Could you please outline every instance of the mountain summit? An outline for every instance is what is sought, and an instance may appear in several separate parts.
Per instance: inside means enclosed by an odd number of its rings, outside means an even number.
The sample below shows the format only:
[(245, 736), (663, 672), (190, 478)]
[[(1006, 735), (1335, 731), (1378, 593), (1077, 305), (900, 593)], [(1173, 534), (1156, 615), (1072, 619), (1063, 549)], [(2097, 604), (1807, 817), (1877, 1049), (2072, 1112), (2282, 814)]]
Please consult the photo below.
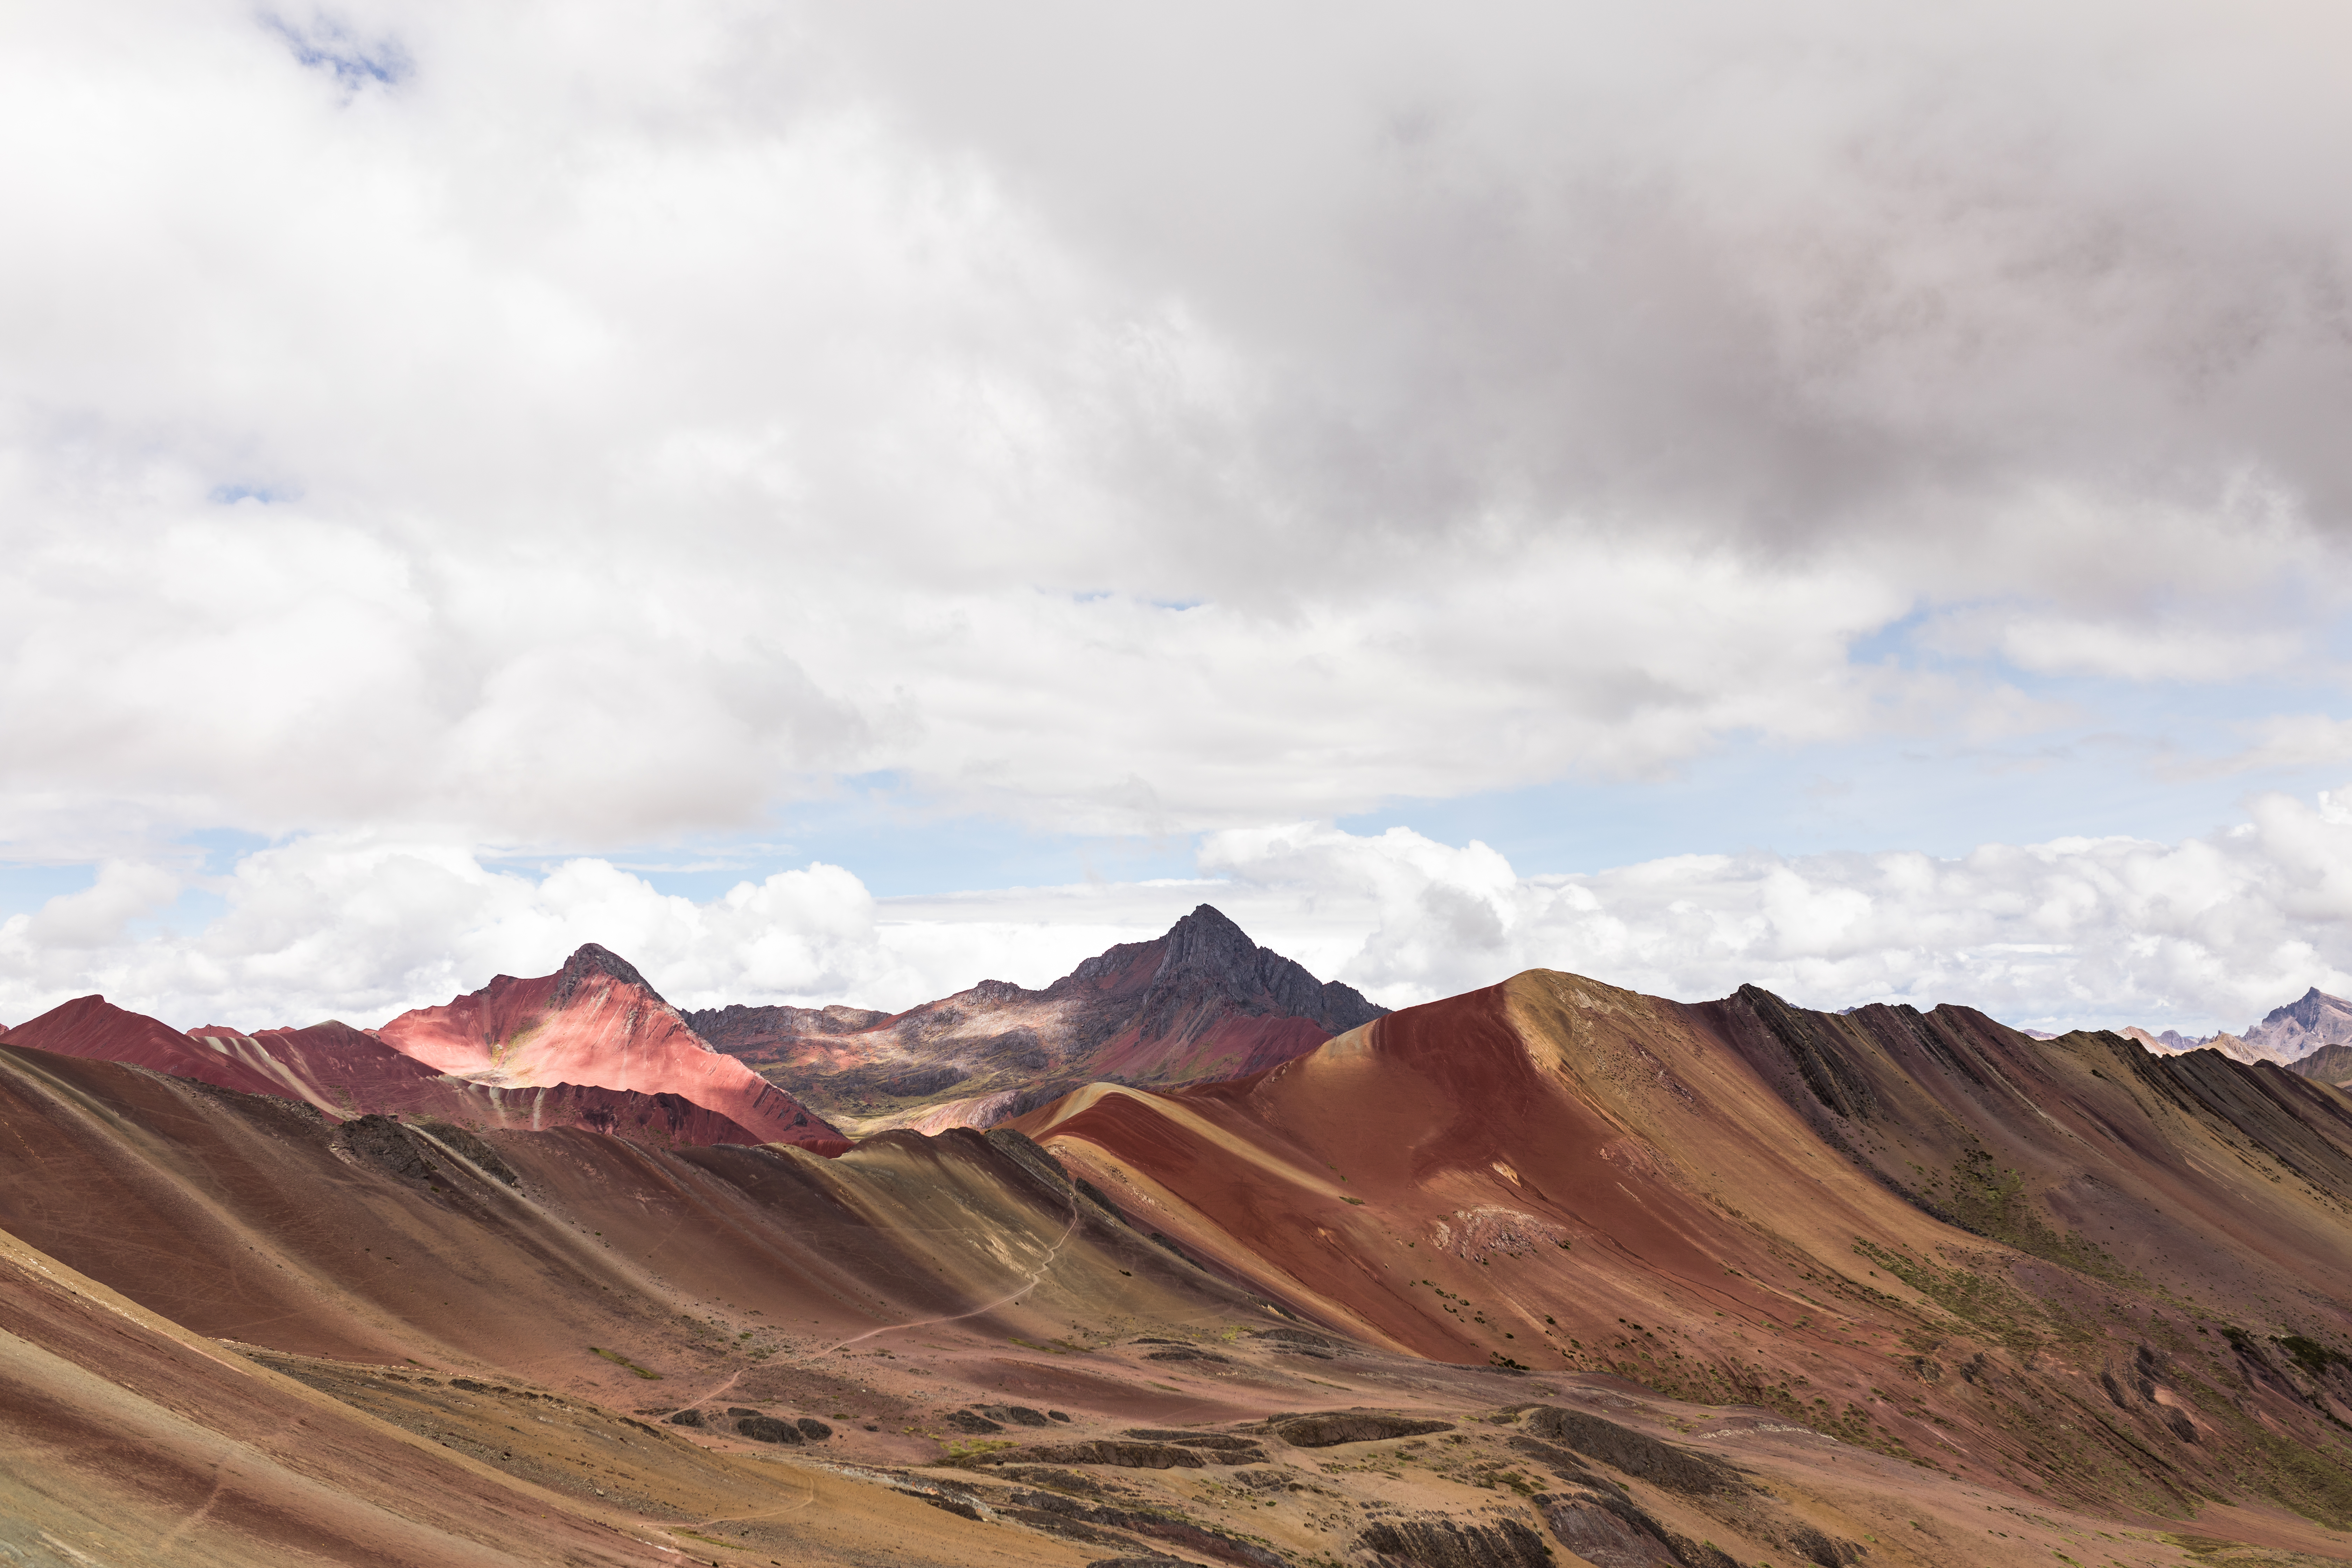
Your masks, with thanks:
[(465, 1081), (516, 1090), (565, 1083), (596, 1085), (621, 1090), (677, 1094), (748, 1129), (761, 1141), (797, 1143), (828, 1154), (846, 1149), (847, 1140), (734, 1059), (714, 1051), (628, 962), (596, 943), (579, 947), (556, 973), (530, 980), (498, 974), (479, 991), (394, 1017), (372, 1034), (397, 1052)]
[(2295, 1002), (2273, 1010), (2242, 1036), (2249, 1051), (2241, 1054), (2287, 1064), (2330, 1044), (2352, 1041), (2352, 1002), (2312, 988)]
[(1320, 983), (1300, 964), (1255, 942), (1244, 931), (1213, 906), (1203, 903), (1154, 942), (1122, 944), (1086, 962), (1039, 994), (1050, 997), (1118, 998), (1122, 1006), (1133, 994), (1128, 984), (1139, 963), (1156, 961), (1150, 979), (1133, 1003), (1132, 1025), (1139, 1041), (1190, 1043), (1218, 1028), (1230, 1016), (1308, 1019), (1330, 1035), (1347, 1032), (1387, 1013), (1352, 988), (1338, 982)]
[(931, 1132), (955, 1125), (989, 1126), (1095, 1079), (1161, 1086), (1244, 1077), (1298, 1057), (1387, 1013), (1347, 984), (1318, 980), (1298, 963), (1258, 944), (1222, 911), (1203, 903), (1152, 941), (1115, 945), (1040, 991), (994, 980), (891, 1016), (846, 1008), (728, 1007), (687, 1014), (686, 1022), (719, 1048), (761, 1067), (763, 1076), (824, 1114), (851, 1120), (861, 1135), (899, 1124)]

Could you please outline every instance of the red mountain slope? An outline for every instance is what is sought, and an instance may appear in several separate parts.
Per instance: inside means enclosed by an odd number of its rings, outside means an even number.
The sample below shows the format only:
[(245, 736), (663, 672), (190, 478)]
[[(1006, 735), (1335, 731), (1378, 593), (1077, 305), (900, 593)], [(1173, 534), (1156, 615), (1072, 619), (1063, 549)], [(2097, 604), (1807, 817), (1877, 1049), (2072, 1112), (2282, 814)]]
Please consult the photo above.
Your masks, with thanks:
[[(197, 1332), (340, 1359), (491, 1363), (639, 1395), (651, 1392), (591, 1344), (677, 1373), (772, 1397), (780, 1374), (679, 1314), (698, 1302), (754, 1307), (776, 1331), (822, 1344), (889, 1324), (971, 1321), (1033, 1337), (1063, 1331), (1079, 1309), (1182, 1319), (1250, 1310), (1255, 1304), (1086, 1205), (1014, 1134), (885, 1135), (836, 1160), (763, 1147), (653, 1148), (567, 1130), (469, 1136), (434, 1124), (331, 1123), (284, 1098), (226, 1094), (113, 1064), (0, 1046), (0, 1186), (14, 1235)], [(1024, 1300), (1032, 1272), (1052, 1264), (1055, 1282), (1044, 1300)], [(824, 1399), (851, 1392), (827, 1381)]]
[[(355, 1149), (289, 1101), (215, 1093), (109, 1063), (0, 1048), (0, 1182), (16, 1234), (0, 1233), (0, 1563), (117, 1568), (645, 1568), (728, 1560), (856, 1568), (1080, 1568), (1093, 1554), (1026, 1532), (1012, 1541), (897, 1489), (813, 1465), (789, 1469), (624, 1414), (649, 1384), (585, 1345), (619, 1345), (677, 1372), (712, 1339), (586, 1232), (406, 1131)], [(639, 1176), (677, 1156), (570, 1132), (502, 1135), (574, 1173)], [(447, 1353), (450, 1340), (508, 1350), (504, 1368), (419, 1364)], [(857, 1393), (851, 1378), (820, 1378), (797, 1392), (824, 1410)], [(254, 1342), (327, 1347), (358, 1363), (254, 1354)], [(714, 1384), (770, 1404), (722, 1372), (671, 1391), (687, 1401)], [(405, 1149), (440, 1162), (409, 1173), (384, 1155)], [(764, 1150), (735, 1149), (720, 1158), (772, 1163)]]
[[(1013, 1130), (875, 1137), (838, 1160), (788, 1148), (656, 1148), (563, 1130), (534, 1134), (331, 1120), (310, 1106), (0, 1043), (0, 1546), (29, 1517), (92, 1560), (137, 1564), (475, 1561), (371, 1510), (538, 1560), (604, 1561), (560, 1524), (593, 1518), (618, 1560), (1080, 1565), (1165, 1555), (1262, 1568), (1279, 1563), (1975, 1565), (2175, 1561), (2167, 1533), (2351, 1556), (2352, 1310), (2341, 1264), (2352, 1237), (2352, 1104), (2329, 1088), (2201, 1053), (2159, 1063), (2112, 1036), (2032, 1042), (1962, 1009), (1805, 1014), (1757, 991), (1691, 1007), (1554, 974), (1380, 1019), (1250, 1080), (1166, 1092), (1097, 1085), (1037, 1119), (1077, 1182)], [(401, 1456), (283, 1401), (236, 1402), (237, 1350), (424, 1439)], [(109, 1286), (177, 1322), (200, 1363), (153, 1355)], [(756, 1443), (735, 1405), (833, 1424), (792, 1451)], [(1311, 1332), (1266, 1301), (1438, 1360)]]
[(75, 998), (8, 1031), (7, 1043), (50, 1052), (119, 1062), (256, 1093), (284, 1093), (284, 1089), (268, 1075), (255, 1071), (251, 1065), (205, 1047), (159, 1021), (110, 1005), (100, 994)]
[(794, 1100), (731, 1058), (713, 1050), (628, 963), (593, 942), (577, 950), (557, 973), (530, 980), (498, 975), (483, 989), (442, 1005), (403, 1014), (374, 1032), (387, 1046), (437, 1070), (508, 1091), (571, 1083), (642, 1093), (676, 1095), (730, 1120), (753, 1133), (752, 1141), (793, 1143), (830, 1154), (847, 1149), (848, 1140)]
[(2248, 1489), (2322, 1519), (2352, 1520), (2352, 1474), (2306, 1469), (2296, 1456), (2352, 1415), (2352, 1100), (2275, 1069), (2232, 1064), (2211, 1051), (2159, 1059), (2111, 1035), (2035, 1042), (1963, 1009), (1805, 1015), (1756, 990), (1699, 1007), (1642, 997), (1573, 976), (1533, 972), (1496, 987), (1393, 1015), (1251, 1079), (1162, 1093), (1098, 1084), (1015, 1121), (1150, 1229), (1247, 1287), (1337, 1329), (1438, 1358), (1612, 1372), (1676, 1396), (1760, 1405), (1851, 1442), (1986, 1481), (2031, 1469), (2075, 1500), (2168, 1510)]
[(387, 1047), (369, 1034), (333, 1021), (300, 1029), (266, 1030), (249, 1037), (216, 1026), (180, 1035), (156, 1020), (122, 1009), (94, 994), (69, 1002), (10, 1031), (9, 1045), (90, 1059), (123, 1063), (220, 1088), (303, 1101), (340, 1120), (368, 1113), (438, 1118), (478, 1131), (510, 1128), (535, 1131), (568, 1125), (660, 1144), (755, 1143), (763, 1141), (733, 1121), (679, 1097), (570, 1084), (510, 1090), (456, 1079)]

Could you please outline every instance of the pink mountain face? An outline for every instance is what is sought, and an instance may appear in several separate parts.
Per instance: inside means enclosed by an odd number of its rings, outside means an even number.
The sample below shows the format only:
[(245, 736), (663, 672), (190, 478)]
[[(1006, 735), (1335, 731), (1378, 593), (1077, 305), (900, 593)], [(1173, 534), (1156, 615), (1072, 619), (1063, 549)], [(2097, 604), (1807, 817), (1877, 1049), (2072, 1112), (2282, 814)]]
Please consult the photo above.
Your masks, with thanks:
[(730, 1119), (678, 1096), (563, 1083), (509, 1090), (457, 1079), (387, 1047), (370, 1034), (333, 1021), (299, 1029), (270, 1029), (250, 1036), (216, 1025), (182, 1033), (94, 995), (77, 999), (8, 1032), (4, 1042), (13, 1047), (116, 1062), (236, 1091), (303, 1101), (341, 1121), (371, 1113), (452, 1121), (477, 1131), (580, 1127), (660, 1147), (763, 1142)]
[(736, 1122), (680, 1095), (565, 1082), (511, 1088), (466, 1080), (399, 1052), (368, 1033), (333, 1021), (298, 1029), (267, 1029), (248, 1037), (214, 1026), (189, 1031), (189, 1036), (212, 1051), (251, 1065), (256, 1076), (274, 1076), (285, 1086), (276, 1091), (307, 1100), (339, 1117), (371, 1112), (444, 1119), (480, 1131), (580, 1127), (664, 1146), (758, 1143), (763, 1141)]
[(385, 1045), (440, 1072), (507, 1091), (563, 1083), (679, 1097), (727, 1118), (751, 1132), (751, 1142), (789, 1142), (828, 1155), (849, 1147), (842, 1134), (737, 1060), (714, 1051), (628, 963), (593, 942), (579, 949), (557, 973), (530, 980), (499, 975), (478, 992), (398, 1016), (373, 1032)]

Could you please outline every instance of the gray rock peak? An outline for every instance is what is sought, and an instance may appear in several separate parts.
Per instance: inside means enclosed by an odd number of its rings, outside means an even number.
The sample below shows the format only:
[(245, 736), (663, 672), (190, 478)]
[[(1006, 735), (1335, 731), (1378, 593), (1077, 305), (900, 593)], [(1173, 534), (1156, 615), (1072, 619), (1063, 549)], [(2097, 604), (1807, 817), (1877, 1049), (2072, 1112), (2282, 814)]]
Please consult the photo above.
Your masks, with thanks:
[(2299, 1000), (2272, 1010), (2254, 1028), (2267, 1028), (2292, 1021), (2306, 1031), (2318, 1029), (2328, 1024), (2352, 1023), (2352, 1002), (2317, 990), (2312, 986)]
[(573, 952), (560, 971), (552, 999), (559, 1005), (567, 1000), (589, 975), (598, 973), (640, 988), (656, 1001), (668, 1005), (631, 963), (600, 944), (588, 942)]
[(1204, 903), (1176, 922), (1163, 939), (1164, 951), (1144, 1009), (1147, 1034), (1183, 1002), (1204, 992), (1218, 993), (1250, 1012), (1270, 1009), (1310, 1019), (1336, 1035), (1371, 1021), (1386, 1013), (1348, 985), (1318, 981), (1303, 965), (1254, 942), (1241, 927), (1211, 905)]

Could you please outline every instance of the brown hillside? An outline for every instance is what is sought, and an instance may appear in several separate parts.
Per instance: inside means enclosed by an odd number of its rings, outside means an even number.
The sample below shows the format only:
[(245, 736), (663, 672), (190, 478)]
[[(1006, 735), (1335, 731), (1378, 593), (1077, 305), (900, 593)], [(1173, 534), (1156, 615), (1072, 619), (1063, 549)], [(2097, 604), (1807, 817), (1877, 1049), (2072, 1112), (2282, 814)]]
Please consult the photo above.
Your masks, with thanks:
[(2031, 1484), (2054, 1498), (2179, 1511), (2207, 1493), (2280, 1503), (2339, 1524), (2352, 1521), (2352, 1476), (2337, 1424), (2352, 1420), (2352, 1107), (2332, 1090), (2205, 1052), (2161, 1060), (2112, 1036), (2035, 1042), (1962, 1009), (1805, 1015), (1757, 990), (1696, 1007), (1642, 997), (1572, 976), (1533, 972), (1496, 988), (1396, 1014), (1247, 1081), (1164, 1093), (1097, 1085), (1017, 1122), (1135, 1216), (1237, 1281), (1332, 1328), (1431, 1357), (1613, 1373), (1687, 1399), (1742, 1403), (1958, 1479)]

